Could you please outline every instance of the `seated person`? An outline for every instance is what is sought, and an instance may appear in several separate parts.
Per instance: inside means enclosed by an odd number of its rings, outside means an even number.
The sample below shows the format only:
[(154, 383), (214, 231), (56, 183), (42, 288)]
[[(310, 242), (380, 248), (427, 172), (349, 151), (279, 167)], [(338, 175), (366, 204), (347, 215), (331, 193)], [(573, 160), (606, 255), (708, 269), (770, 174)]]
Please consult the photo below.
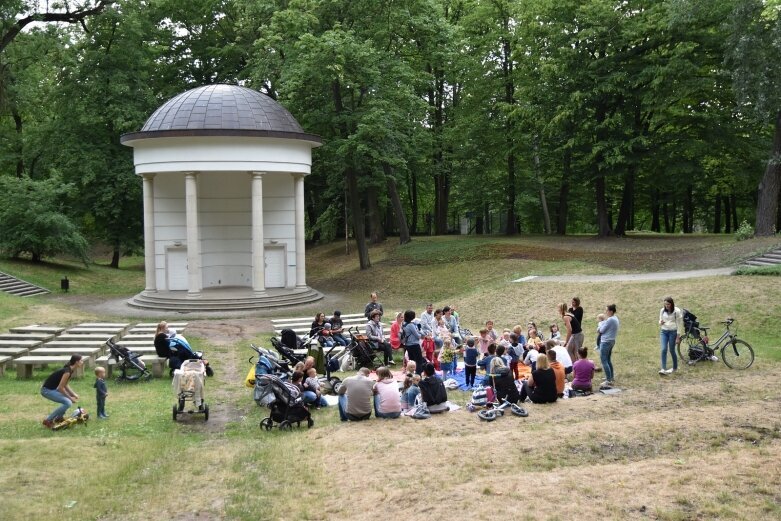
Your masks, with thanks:
[(329, 404), (322, 395), (321, 386), (315, 367), (309, 367), (304, 374), (306, 377), (303, 381), (302, 392), (303, 390), (302, 396), (305, 403), (310, 404), (314, 404), (318, 409), (321, 407), (325, 407)]
[(527, 397), (534, 403), (552, 403), (556, 401), (558, 397), (556, 386), (556, 377), (553, 371), (548, 364), (548, 358), (545, 356), (539, 356), (536, 370), (532, 371), (532, 374), (529, 379), (523, 381), (520, 397), (521, 401), (525, 401)]
[(377, 369), (377, 376), (378, 380), (374, 386), (374, 405), (375, 417), (382, 418), (394, 419), (399, 417), (401, 413), (401, 402), (398, 388), (398, 384), (393, 377), (391, 371), (386, 367), (381, 367)]
[(436, 374), (434, 365), (428, 362), (424, 367), (423, 372), (424, 376), (419, 385), (421, 397), (422, 401), (427, 405), (430, 412), (435, 413), (444, 412), (450, 410), (447, 401), (447, 392), (443, 382)]
[(330, 323), (326, 322), (323, 326), (318, 340), (323, 346), (328, 348), (335, 347), (336, 343), (333, 337)]
[(328, 321), (331, 325), (331, 331), (332, 337), (336, 343), (342, 346), (346, 346), (349, 344), (349, 340), (344, 336), (344, 330), (343, 321), (341, 318), (341, 311), (335, 310), (332, 317)]
[(565, 374), (569, 374), (572, 372), (573, 362), (566, 348), (558, 343), (554, 340), (549, 340), (545, 342), (547, 352), (554, 351), (556, 354), (556, 359), (564, 368)]
[[(512, 372), (508, 367), (495, 363), (494, 368), (493, 386), (496, 398), (501, 404), (505, 399), (511, 403), (517, 403), (520, 399), (520, 395), (515, 383)], [(499, 360), (498, 356), (494, 361)]]
[(539, 335), (535, 326), (531, 326), (528, 331), (528, 339), (526, 345), (530, 347), (534, 345), (537, 349), (543, 342), (542, 338)]
[(392, 346), (385, 340), (384, 335), (383, 325), (380, 321), (382, 314), (379, 310), (373, 310), (370, 315), (370, 319), (367, 324), (365, 330), (369, 343), (374, 350), (383, 352), (384, 361), (383, 362), (385, 366), (391, 365), (395, 365), (392, 356)]
[[(495, 356), (496, 350), (496, 345), (492, 343), (487, 346), (487, 352), (482, 359), (477, 362), (477, 367), (484, 370), (486, 373), (490, 373), (490, 365), (492, 361)], [(485, 377), (483, 380), (484, 385), (490, 385), (490, 384)]]
[(422, 377), (418, 374), (414, 374), (414, 369), (412, 372), (407, 374), (405, 378), (404, 385), (401, 396), (401, 406), (402, 412), (412, 408), (415, 404), (416, 399), (420, 393), (419, 385)]
[[(559, 398), (563, 396), (566, 378), (564, 368), (561, 362), (557, 361), (557, 352), (551, 349), (547, 351), (546, 355), (549, 363), (549, 367), (554, 371), (556, 387), (556, 391)], [(539, 358), (538, 363), (539, 365)]]
[(370, 374), (370, 370), (365, 367), (361, 367), (356, 375), (344, 379), (338, 390), (339, 399), (338, 404), (339, 413), (341, 421), (360, 421), (369, 419), (371, 415), (373, 400), (373, 392), (374, 382), (368, 378)]
[(574, 379), (572, 383), (572, 389), (579, 391), (592, 392), (592, 381), (595, 370), (595, 366), (593, 362), (587, 359), (588, 353), (587, 347), (583, 346), (578, 349), (579, 360), (574, 363), (573, 367)]
[(206, 372), (207, 376), (212, 376), (213, 372), (207, 360), (203, 359), (201, 354), (193, 350), (187, 340), (182, 335), (178, 335), (173, 330), (170, 334), (160, 333), (155, 336), (154, 343), (156, 353), (159, 357), (168, 359), (168, 364), (172, 375), (174, 370), (179, 369), (184, 361), (191, 360), (203, 360), (206, 367)]
[(540, 354), (537, 349), (536, 345), (532, 345), (526, 352), (523, 361), (524, 365), (530, 367), (532, 371), (536, 370), (536, 363)]

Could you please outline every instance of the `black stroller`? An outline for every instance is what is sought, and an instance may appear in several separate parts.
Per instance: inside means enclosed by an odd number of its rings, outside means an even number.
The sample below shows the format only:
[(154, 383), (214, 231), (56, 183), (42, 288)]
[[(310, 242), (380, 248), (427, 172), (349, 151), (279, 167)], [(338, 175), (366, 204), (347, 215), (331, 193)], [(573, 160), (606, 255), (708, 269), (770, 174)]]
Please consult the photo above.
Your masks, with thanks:
[(271, 340), (272, 345), (281, 356), (284, 359), (288, 361), (289, 365), (294, 365), (300, 362), (304, 362), (306, 358), (305, 354), (300, 355), (296, 354), (294, 350), (306, 348), (308, 343), (299, 339), (295, 332), (291, 329), (283, 329), (281, 333), (280, 338), (272, 337)]
[(283, 381), (287, 381), (292, 374), (287, 361), (280, 360), (275, 354), (261, 347), (250, 344), (250, 346), (257, 354), (257, 361), (253, 361), (254, 357), (250, 357), (249, 362), (255, 365), (253, 388), (253, 395), (254, 399), (259, 406), (264, 407), (269, 406), (274, 399), (273, 393), (269, 393), (266, 388), (269, 382), (259, 377), (266, 375), (272, 375), (277, 377)]
[(106, 343), (109, 349), (109, 360), (113, 359), (116, 360), (116, 365), (120, 372), (117, 381), (135, 381), (140, 379), (144, 379), (148, 380), (152, 375), (146, 367), (143, 361), (140, 354), (136, 353), (121, 345), (115, 343), (109, 339)]
[(363, 334), (358, 333), (357, 328), (350, 328), (347, 330), (350, 337), (350, 342), (347, 348), (350, 356), (352, 356), (355, 362), (355, 369), (365, 367), (371, 370), (375, 370), (383, 365), (382, 361), (378, 359), (377, 353), (372, 349), (367, 336)]
[(256, 396), (256, 401), (266, 403), (270, 410), (270, 416), (260, 420), (260, 428), (269, 431), (273, 428), (276, 422), (280, 430), (291, 430), (294, 423), (300, 427), (302, 421), (306, 421), (308, 429), (314, 425), (314, 421), (300, 394), (299, 389), (292, 384), (285, 382), (277, 376), (269, 374), (256, 376), (256, 389), (259, 385), (262, 390), (260, 397)]

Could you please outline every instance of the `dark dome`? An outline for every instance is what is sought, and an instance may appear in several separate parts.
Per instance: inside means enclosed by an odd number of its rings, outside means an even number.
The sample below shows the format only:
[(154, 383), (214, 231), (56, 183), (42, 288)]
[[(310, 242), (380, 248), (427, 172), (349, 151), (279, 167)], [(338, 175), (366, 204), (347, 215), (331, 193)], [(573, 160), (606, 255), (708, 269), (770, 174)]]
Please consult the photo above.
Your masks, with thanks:
[(251, 89), (233, 85), (218, 84), (199, 87), (185, 92), (174, 97), (158, 108), (146, 122), (140, 131), (122, 136), (122, 142), (138, 139), (161, 137), (202, 136), (237, 136), (278, 137), (292, 139), (301, 139), (321, 143), (321, 139), (317, 136), (306, 133), (291, 114), (281, 105), (267, 95)]

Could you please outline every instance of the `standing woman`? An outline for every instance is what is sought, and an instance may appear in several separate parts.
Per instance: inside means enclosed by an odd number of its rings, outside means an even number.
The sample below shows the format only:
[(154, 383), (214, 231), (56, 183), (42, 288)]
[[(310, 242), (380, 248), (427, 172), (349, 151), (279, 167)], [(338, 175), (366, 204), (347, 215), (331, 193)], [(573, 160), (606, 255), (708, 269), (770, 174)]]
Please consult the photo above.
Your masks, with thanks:
[(619, 318), (615, 316), (616, 312), (616, 304), (611, 304), (606, 307), (605, 313), (607, 318), (599, 324), (597, 329), (600, 336), (600, 346), (599, 344), (601, 362), (605, 373), (605, 380), (600, 387), (602, 389), (609, 389), (613, 387), (614, 383), (614, 368), (611, 360), (612, 350), (614, 346), (619, 328)]
[(422, 354), (421, 343), (421, 332), (418, 327), (413, 321), (415, 318), (415, 312), (411, 310), (404, 311), (404, 321), (401, 330), (400, 337), (407, 353), (409, 360), (416, 362), (416, 373), (420, 374), (425, 364)]
[(41, 389), (41, 395), (49, 400), (61, 404), (43, 421), (43, 425), (48, 428), (52, 428), (56, 422), (61, 421), (72, 403), (77, 401), (79, 397), (68, 385), (73, 372), (77, 369), (83, 366), (83, 360), (81, 355), (72, 355), (68, 364), (54, 372), (45, 380)]
[(401, 348), (400, 332), (403, 321), (403, 312), (398, 312), (394, 321), (391, 325), (390, 332), (390, 341), (391, 347), (395, 350)]
[[(660, 313), (659, 321), (660, 329), (661, 359), (661, 368), (658, 374), (670, 374), (678, 369), (678, 362), (675, 347), (681, 340), (681, 335), (684, 330), (682, 311), (675, 306), (673, 298), (669, 296), (664, 298), (664, 303)], [(673, 366), (669, 371), (666, 367), (668, 349), (672, 357)]]
[(565, 303), (561, 303), (558, 308), (559, 314), (563, 319), (566, 329), (566, 337), (563, 345), (566, 347), (567, 351), (570, 355), (570, 360), (577, 360), (577, 349), (583, 345), (584, 338), (581, 323), (575, 315), (569, 311)]

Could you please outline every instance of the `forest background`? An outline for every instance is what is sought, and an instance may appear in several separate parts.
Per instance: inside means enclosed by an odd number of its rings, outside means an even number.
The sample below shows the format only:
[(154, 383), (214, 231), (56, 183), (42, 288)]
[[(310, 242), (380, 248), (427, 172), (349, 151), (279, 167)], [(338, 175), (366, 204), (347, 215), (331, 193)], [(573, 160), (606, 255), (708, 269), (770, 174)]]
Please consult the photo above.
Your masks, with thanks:
[(238, 84), (264, 92), (284, 105), (308, 132), (322, 135), (325, 144), (314, 151), (312, 174), (306, 184), (308, 238), (318, 242), (354, 236), (362, 269), (371, 266), (367, 245), (397, 234), (404, 243), (412, 234), (519, 233), (624, 235), (628, 231), (733, 233), (744, 220), (762, 236), (781, 230), (781, 60), (781, 0), (193, 0), (42, 1), (0, 0), (0, 251), (39, 259), (64, 252), (86, 260), (90, 242), (109, 244), (115, 268), (122, 254), (138, 251), (143, 244), (141, 182), (133, 173), (132, 150), (119, 144), (121, 134), (138, 130), (161, 103), (186, 89), (213, 83)]

